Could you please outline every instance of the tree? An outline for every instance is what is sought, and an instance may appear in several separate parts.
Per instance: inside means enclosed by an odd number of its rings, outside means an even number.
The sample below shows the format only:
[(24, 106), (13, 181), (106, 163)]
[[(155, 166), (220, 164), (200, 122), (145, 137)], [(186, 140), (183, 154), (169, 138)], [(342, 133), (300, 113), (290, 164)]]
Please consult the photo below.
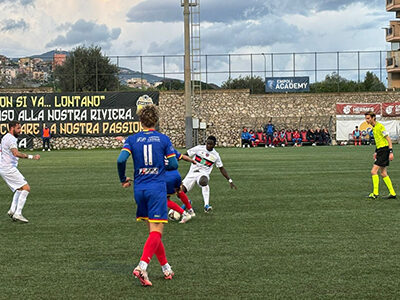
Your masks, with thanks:
[(96, 46), (85, 47), (83, 46), (79, 46), (73, 50), (67, 58), (64, 64), (55, 68), (54, 75), (55, 76), (58, 88), (63, 92), (71, 92), (75, 91), (79, 92), (98, 91), (109, 91), (116, 90), (118, 86), (118, 74), (119, 70), (117, 66), (111, 63), (109, 58), (102, 55), (100, 47)]
[(334, 92), (364, 92), (383, 91), (385, 90), (385, 86), (379, 79), (376, 75), (368, 71), (365, 76), (364, 81), (359, 83), (354, 81), (345, 79), (335, 72), (330, 75), (326, 76), (324, 81), (310, 84), (310, 91), (315, 93)]
[(250, 89), (251, 93), (259, 94), (261, 93), (265, 93), (265, 84), (264, 80), (260, 77), (259, 76), (253, 77), (249, 76), (243, 77), (239, 76), (239, 77), (234, 79), (230, 78), (221, 85), (221, 88), (226, 89)]
[(363, 91), (385, 91), (386, 87), (374, 73), (368, 71), (366, 74), (363, 84)]
[[(157, 86), (157, 89), (162, 91), (171, 90), (183, 90), (185, 89), (185, 85), (184, 81), (173, 79), (167, 79), (163, 80), (161, 85)], [(204, 82), (201, 82), (201, 86), (202, 90), (213, 89), (218, 89), (218, 86), (214, 84), (208, 84)]]

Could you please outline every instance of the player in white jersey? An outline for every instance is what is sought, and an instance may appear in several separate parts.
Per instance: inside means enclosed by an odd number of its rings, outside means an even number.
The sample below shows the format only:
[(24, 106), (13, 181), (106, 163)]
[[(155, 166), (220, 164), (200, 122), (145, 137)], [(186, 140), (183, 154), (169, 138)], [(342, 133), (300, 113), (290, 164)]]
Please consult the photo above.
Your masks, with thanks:
[(229, 182), (231, 188), (237, 189), (232, 180), (229, 176), (226, 170), (223, 166), (223, 164), (219, 154), (214, 148), (216, 144), (216, 138), (213, 136), (209, 136), (206, 141), (206, 145), (199, 145), (192, 148), (187, 151), (187, 155), (194, 158), (193, 159), (198, 163), (195, 165), (192, 164), (188, 173), (184, 179), (182, 183), (182, 187), (184, 192), (186, 193), (191, 190), (196, 183), (202, 189), (202, 193), (204, 202), (204, 211), (209, 213), (212, 209), (212, 207), (209, 203), (209, 199), (210, 189), (208, 184), (210, 175), (212, 171), (214, 164), (218, 167), (221, 173)]
[(7, 214), (15, 221), (19, 221), (25, 223), (29, 222), (22, 214), (22, 210), (25, 204), (28, 195), (30, 191), (30, 186), (17, 168), (18, 164), (18, 159), (21, 158), (39, 160), (41, 155), (29, 155), (19, 152), (17, 146), (17, 138), (21, 131), (21, 126), (19, 122), (15, 121), (11, 121), (9, 124), (9, 132), (2, 138), (1, 143), (0, 173), (1, 176), (7, 184), (14, 194), (10, 209)]

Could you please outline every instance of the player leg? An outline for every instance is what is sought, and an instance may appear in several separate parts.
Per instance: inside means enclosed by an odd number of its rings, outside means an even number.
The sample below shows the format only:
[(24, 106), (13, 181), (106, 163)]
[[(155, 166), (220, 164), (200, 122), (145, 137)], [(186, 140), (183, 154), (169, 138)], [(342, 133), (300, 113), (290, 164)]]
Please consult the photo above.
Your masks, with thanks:
[(379, 193), (379, 180), (378, 171), (380, 167), (379, 166), (374, 164), (371, 170), (372, 179), (373, 185), (373, 192), (369, 194), (368, 198), (372, 199), (376, 199), (378, 197)]
[(183, 190), (182, 191), (181, 189), (177, 191), (177, 195), (178, 197), (182, 202), (187, 210), (187, 212), (192, 216), (190, 217), (195, 217), (195, 213), (193, 208), (191, 204), (189, 199)]
[(8, 215), (15, 221), (19, 221), (25, 223), (30, 222), (26, 218), (22, 216), (22, 210), (26, 202), (27, 197), (30, 191), (30, 187), (25, 179), (18, 169), (14, 168), (9, 172), (2, 172), (1, 175), (9, 187), (14, 193), (13, 199), (9, 212), (8, 210)]
[[(133, 275), (138, 278), (143, 286), (151, 286), (152, 284), (148, 278), (147, 267), (160, 245), (163, 231), (164, 223), (167, 223), (167, 216), (166, 189), (159, 190), (155, 190), (135, 191), (135, 199), (138, 204), (137, 218), (145, 218), (146, 214), (149, 228), (149, 235), (144, 246), (142, 255), (139, 264), (133, 271)], [(165, 256), (165, 251), (160, 250)], [(159, 254), (161, 258), (160, 251)]]
[(12, 218), (17, 208), (18, 199), (20, 195), (21, 191), (17, 190), (16, 190), (13, 195), (13, 199), (9, 210), (8, 213), (7, 213), (10, 218)]
[(388, 189), (390, 194), (388, 197), (388, 199), (395, 199), (396, 197), (396, 192), (395, 192), (390, 178), (387, 173), (387, 168), (385, 167), (381, 167), (380, 169), (382, 178)]
[(208, 176), (202, 175), (198, 177), (198, 184), (201, 188), (204, 202), (204, 210), (205, 212), (209, 212), (212, 210), (212, 206), (209, 205), (209, 201), (210, 189), (208, 184), (209, 180)]
[(20, 194), (18, 198), (18, 201), (17, 205), (16, 210), (13, 216), (13, 220), (22, 222), (26, 223), (29, 221), (22, 215), (22, 211), (26, 202), (28, 196), (30, 192), (30, 186), (27, 184), (20, 189)]

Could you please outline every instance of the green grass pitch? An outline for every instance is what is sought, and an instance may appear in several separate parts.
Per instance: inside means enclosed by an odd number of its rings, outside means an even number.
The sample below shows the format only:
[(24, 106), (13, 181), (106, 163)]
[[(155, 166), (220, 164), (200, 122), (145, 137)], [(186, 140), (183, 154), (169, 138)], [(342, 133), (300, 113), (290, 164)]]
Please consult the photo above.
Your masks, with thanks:
[[(372, 190), (370, 172), (374, 147), (314, 147), (267, 149), (218, 149), (227, 170), (238, 187), (237, 191), (231, 190), (218, 169), (214, 169), (210, 181), (212, 214), (206, 215), (202, 210), (203, 203), (200, 190), (196, 188), (188, 194), (197, 212), (196, 218), (186, 224), (168, 223), (163, 237), (169, 261), (176, 274), (172, 281), (164, 281), (156, 257), (149, 266), (149, 275), (154, 287), (144, 289), (131, 274), (139, 259), (147, 233), (146, 225), (134, 220), (135, 206), (131, 189), (124, 190), (120, 187), (116, 169), (116, 161), (119, 151), (105, 150), (43, 152), (40, 162), (21, 160), (19, 168), (31, 185), (32, 190), (24, 210), (24, 215), (30, 220), (30, 224), (16, 224), (6, 216), (12, 194), (4, 182), (0, 182), (0, 299), (129, 299), (170, 297), (188, 299), (330, 299), (335, 298), (358, 299), (392, 299), (400, 297), (400, 199), (368, 201), (365, 197)], [(395, 160), (388, 169), (395, 188), (400, 194), (400, 147), (394, 147)], [(190, 166), (185, 162), (180, 162), (180, 171), (183, 177)], [(381, 195), (387, 195), (387, 189), (381, 180)], [(133, 171), (130, 159), (127, 175)]]

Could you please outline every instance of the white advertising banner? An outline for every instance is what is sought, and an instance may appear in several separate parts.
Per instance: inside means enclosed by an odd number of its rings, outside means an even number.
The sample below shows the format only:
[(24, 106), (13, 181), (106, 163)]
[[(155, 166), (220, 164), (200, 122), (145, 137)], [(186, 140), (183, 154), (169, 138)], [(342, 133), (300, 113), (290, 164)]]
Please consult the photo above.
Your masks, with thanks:
[[(361, 131), (363, 136), (367, 139), (369, 139), (369, 133), (373, 128), (365, 122), (364, 116), (354, 116), (348, 117), (350, 116), (337, 115), (336, 128), (336, 141), (347, 141), (352, 138), (352, 134), (357, 125), (360, 131)], [(379, 117), (377, 117), (377, 120), (382, 123), (385, 127), (391, 138), (397, 140), (399, 135), (399, 130), (400, 126), (399, 124), (399, 120), (383, 120)]]

